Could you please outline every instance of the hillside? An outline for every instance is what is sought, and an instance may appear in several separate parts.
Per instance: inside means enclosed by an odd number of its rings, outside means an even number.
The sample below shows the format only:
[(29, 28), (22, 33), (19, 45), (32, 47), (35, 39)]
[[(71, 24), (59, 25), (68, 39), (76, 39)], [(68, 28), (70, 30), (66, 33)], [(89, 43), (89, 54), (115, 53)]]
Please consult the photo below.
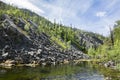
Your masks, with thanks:
[(43, 64), (46, 62), (47, 64), (58, 63), (64, 63), (64, 61), (76, 60), (81, 59), (86, 59), (90, 58), (84, 53), (87, 53), (88, 49), (92, 47), (93, 48), (95, 49), (102, 44), (103, 44), (104, 37), (98, 34), (77, 29), (72, 27), (68, 27), (61, 24), (53, 23), (52, 23), (43, 17), (40, 16), (35, 13), (25, 9), (19, 9), (15, 7), (5, 4), (4, 3), (0, 1), (0, 49), (1, 53), (0, 51), (1, 58), (0, 56), (0, 62), (6, 61), (9, 60), (14, 60), (16, 64), (21, 63), (31, 63), (35, 62), (36, 63)]
[[(6, 5), (3, 3), (1, 3), (1, 15), (3, 14), (7, 14), (11, 16), (11, 18), (12, 18), (16, 19), (14, 20), (15, 22), (13, 23), (18, 24), (17, 26), (21, 27), (23, 29), (27, 32), (30, 33), (27, 30), (33, 26), (38, 32), (44, 32), (48, 35), (51, 36), (52, 39), (55, 40), (58, 45), (59, 45), (63, 48), (71, 47), (69, 46), (71, 45), (66, 46), (67, 43), (73, 43), (73, 44), (77, 43), (81, 44), (79, 45), (84, 48), (86, 47), (86, 49), (92, 46), (94, 47), (99, 45), (97, 44), (103, 44), (103, 41), (100, 39), (104, 39), (104, 37), (100, 35), (92, 33), (93, 32), (88, 32), (80, 30), (70, 27), (63, 26), (62, 24), (51, 23), (51, 22), (44, 18), (28, 10), (24, 9), (18, 9), (15, 7), (9, 6), (11, 5)], [(58, 41), (62, 43), (57, 43), (57, 41), (56, 40), (60, 40)], [(84, 44), (84, 47), (83, 46)]]

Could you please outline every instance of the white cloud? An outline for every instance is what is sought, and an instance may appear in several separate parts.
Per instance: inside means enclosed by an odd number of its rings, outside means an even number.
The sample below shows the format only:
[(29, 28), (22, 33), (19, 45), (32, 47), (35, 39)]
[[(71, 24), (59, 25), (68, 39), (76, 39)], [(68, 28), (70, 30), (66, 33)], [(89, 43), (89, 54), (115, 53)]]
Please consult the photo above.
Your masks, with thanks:
[[(45, 14), (50, 18), (48, 19), (52, 19), (52, 22), (55, 18), (59, 23), (61, 21), (63, 24), (68, 25), (73, 24), (74, 25), (78, 25), (75, 27), (79, 28), (78, 26), (79, 26), (83, 25), (79, 23), (83, 22), (80, 20), (82, 20), (81, 15), (83, 16), (83, 14), (87, 12), (90, 7), (92, 6), (93, 0), (90, 0), (86, 2), (85, 0), (74, 0), (76, 1), (68, 0), (56, 0), (51, 4), (47, 3), (49, 4), (44, 4), (46, 8), (47, 5), (47, 7), (50, 11), (49, 10), (49, 14)], [(81, 28), (83, 27), (80, 27), (80, 29)]]
[(39, 8), (31, 3), (30, 4), (29, 0), (0, 0), (2, 1), (9, 4), (12, 4), (19, 7), (20, 8), (25, 8), (33, 11), (39, 14), (43, 14), (45, 12)]
[(102, 17), (106, 16), (106, 12), (104, 11), (99, 11), (101, 12), (97, 12), (96, 15), (98, 17)]

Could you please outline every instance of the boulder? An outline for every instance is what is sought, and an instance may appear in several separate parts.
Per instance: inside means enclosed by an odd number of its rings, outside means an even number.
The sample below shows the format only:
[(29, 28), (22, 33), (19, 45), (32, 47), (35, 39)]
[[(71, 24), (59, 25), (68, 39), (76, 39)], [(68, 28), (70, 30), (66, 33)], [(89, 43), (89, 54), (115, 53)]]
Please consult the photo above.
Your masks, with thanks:
[(115, 62), (111, 61), (106, 62), (108, 63), (104, 63), (104, 66), (107, 67), (114, 67), (115, 66)]

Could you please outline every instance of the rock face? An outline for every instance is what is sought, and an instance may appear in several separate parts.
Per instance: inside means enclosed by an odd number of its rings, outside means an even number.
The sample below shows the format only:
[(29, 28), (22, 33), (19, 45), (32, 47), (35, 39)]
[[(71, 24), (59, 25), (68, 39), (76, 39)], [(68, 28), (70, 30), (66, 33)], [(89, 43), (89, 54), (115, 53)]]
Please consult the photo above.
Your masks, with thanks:
[[(16, 25), (14, 24), (13, 20), (11, 20), (9, 16), (5, 14), (1, 16), (3, 17), (1, 19), (2, 23), (1, 25), (2, 25), (0, 28), (0, 41), (1, 45), (0, 43), (0, 48), (4, 48), (7, 44), (8, 45), (12, 48), (14, 48), (18, 49), (19, 47), (19, 49), (25, 47), (27, 48), (29, 43), (30, 45), (32, 43), (29, 36), (26, 34), (28, 33), (26, 33), (20, 28)], [(22, 45), (23, 44), (25, 45)]]
[(90, 35), (90, 34), (85, 33), (83, 34), (78, 34), (76, 37), (78, 38), (80, 46), (82, 46), (87, 50), (91, 47), (96, 49), (99, 45), (103, 44), (103, 41), (98, 38), (94, 35)]
[[(73, 60), (84, 59), (88, 59), (89, 57), (87, 55), (80, 51), (76, 50), (63, 51), (59, 50), (58, 46), (55, 44), (50, 42), (50, 37), (44, 33), (36, 34), (31, 27), (30, 32), (29, 34), (25, 33), (25, 32), (22, 26), (25, 26), (25, 24), (24, 20), (19, 18), (19, 23), (15, 25), (14, 18), (9, 17), (7, 14), (2, 15), (0, 20), (1, 24), (0, 29), (0, 63), (4, 62), (5, 64), (7, 60), (12, 61), (14, 61), (14, 64), (29, 64), (31, 63), (36, 64), (40, 64), (44, 65), (49, 64), (57, 64), (62, 63)], [(28, 22), (29, 22), (34, 26), (32, 27), (36, 27), (36, 26), (33, 22), (29, 20)]]

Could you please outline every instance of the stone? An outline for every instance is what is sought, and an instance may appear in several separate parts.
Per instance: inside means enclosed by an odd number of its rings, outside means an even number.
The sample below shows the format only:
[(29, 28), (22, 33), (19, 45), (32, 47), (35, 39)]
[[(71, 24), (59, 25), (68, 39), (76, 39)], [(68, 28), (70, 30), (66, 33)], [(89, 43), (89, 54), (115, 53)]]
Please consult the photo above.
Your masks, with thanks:
[(32, 56), (34, 55), (34, 52), (32, 51), (27, 53)]
[(18, 26), (22, 29), (24, 30), (24, 26), (26, 25), (25, 21), (21, 18), (18, 18), (19, 22), (18, 20), (17, 26)]
[(42, 51), (42, 49), (38, 49), (36, 53), (36, 54), (40, 54)]
[(107, 63), (104, 63), (104, 66), (107, 67), (114, 67), (115, 65), (116, 64), (112, 61), (108, 61)]
[(8, 51), (7, 53), (3, 53), (2, 55), (3, 57), (7, 57), (8, 55)]
[(3, 63), (8, 64), (14, 64), (16, 62), (13, 60), (7, 60)]

